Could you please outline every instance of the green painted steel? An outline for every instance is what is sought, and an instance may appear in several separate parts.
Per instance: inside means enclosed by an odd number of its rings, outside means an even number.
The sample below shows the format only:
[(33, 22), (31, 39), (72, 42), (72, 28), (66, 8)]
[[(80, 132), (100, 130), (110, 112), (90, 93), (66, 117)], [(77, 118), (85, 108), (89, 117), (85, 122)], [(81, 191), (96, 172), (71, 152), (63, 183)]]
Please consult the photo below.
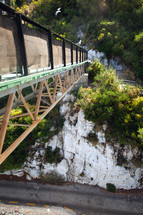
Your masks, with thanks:
[(86, 61), (76, 64), (68, 66), (55, 69), (42, 72), (41, 72), (34, 74), (18, 78), (15, 79), (2, 82), (0, 82), (0, 92), (4, 91), (8, 89), (13, 88), (20, 85), (30, 82), (34, 80), (38, 80), (39, 78), (39, 82), (41, 78), (44, 77), (54, 74), (64, 71), (69, 70), (76, 67), (80, 66), (88, 62), (89, 61)]

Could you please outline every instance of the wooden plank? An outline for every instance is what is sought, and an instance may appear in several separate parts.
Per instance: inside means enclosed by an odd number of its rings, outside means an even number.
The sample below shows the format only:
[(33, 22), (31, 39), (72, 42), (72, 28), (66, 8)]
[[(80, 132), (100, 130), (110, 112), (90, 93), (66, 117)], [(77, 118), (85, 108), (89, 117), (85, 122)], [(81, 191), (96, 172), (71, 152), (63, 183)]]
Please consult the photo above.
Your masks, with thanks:
[(34, 120), (36, 120), (38, 115), (39, 109), (40, 106), (42, 93), (43, 89), (44, 82), (43, 80), (40, 84), (39, 92), (36, 104), (36, 107), (34, 115)]
[(7, 103), (5, 113), (3, 118), (2, 125), (0, 131), (0, 155), (2, 151), (2, 150), (5, 137), (6, 133), (6, 131), (9, 119), (12, 106), (15, 94), (16, 93), (12, 93), (11, 95), (10, 93)]
[(21, 100), (23, 103), (28, 113), (32, 120), (34, 120), (33, 114), (32, 113), (29, 108), (29, 107), (24, 98), (21, 92), (20, 93), (18, 92), (20, 96)]

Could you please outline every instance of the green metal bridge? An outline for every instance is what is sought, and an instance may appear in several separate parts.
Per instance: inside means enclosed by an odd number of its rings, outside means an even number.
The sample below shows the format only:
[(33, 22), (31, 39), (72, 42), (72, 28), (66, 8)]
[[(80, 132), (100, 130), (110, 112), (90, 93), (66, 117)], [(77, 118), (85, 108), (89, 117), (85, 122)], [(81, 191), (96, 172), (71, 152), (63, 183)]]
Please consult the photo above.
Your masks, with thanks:
[[(0, 57), (0, 164), (5, 160), (26, 137), (38, 124), (72, 88), (82, 76), (85, 70), (87, 63), (87, 51), (81, 47), (55, 33), (33, 21), (27, 17), (17, 12), (4, 4), (0, 3), (0, 46), (1, 50)], [(26, 127), (26, 130), (5, 150), (3, 150), (4, 141), (6, 136), (6, 132), (9, 125)], [(11, 119), (27, 116), (28, 115), (32, 120), (31, 125), (27, 124), (20, 124), (10, 123)], [(22, 106), (25, 107), (26, 112), (21, 114), (13, 115), (11, 114), (11, 110), (18, 106)], [(35, 104), (29, 104), (30, 99), (35, 97), (36, 101)]]

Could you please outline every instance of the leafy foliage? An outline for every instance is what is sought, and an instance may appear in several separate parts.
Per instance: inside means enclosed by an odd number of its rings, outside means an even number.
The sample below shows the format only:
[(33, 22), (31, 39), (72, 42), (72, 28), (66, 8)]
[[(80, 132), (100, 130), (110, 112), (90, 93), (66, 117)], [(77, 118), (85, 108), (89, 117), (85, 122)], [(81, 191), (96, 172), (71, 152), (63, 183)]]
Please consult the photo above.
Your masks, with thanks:
[(41, 179), (43, 184), (49, 183), (50, 184), (58, 185), (62, 185), (65, 181), (63, 177), (64, 176), (62, 176), (56, 172), (54, 171), (52, 171), (52, 172), (44, 174), (42, 172), (40, 175), (40, 179)]
[(60, 162), (62, 159), (60, 154), (60, 150), (57, 146), (54, 151), (53, 149), (52, 151), (52, 147), (48, 146), (46, 150), (46, 154), (45, 157), (47, 162), (50, 163), (56, 163), (56, 164)]
[(116, 190), (116, 188), (114, 184), (108, 183), (106, 185), (108, 191), (111, 192), (115, 192)]
[(137, 146), (143, 149), (143, 140), (142, 136), (143, 120), (143, 98), (141, 95), (141, 90), (137, 87), (125, 85), (125, 86), (116, 78), (115, 73), (113, 69), (108, 69), (102, 65), (97, 61), (96, 61), (90, 66), (89, 71), (91, 72), (93, 68), (95, 74), (94, 83), (95, 88), (80, 88), (78, 95), (78, 99), (77, 102), (80, 107), (84, 110), (86, 118), (96, 123), (102, 124), (106, 121), (109, 126), (108, 135), (116, 137), (121, 143), (128, 142), (133, 145)]

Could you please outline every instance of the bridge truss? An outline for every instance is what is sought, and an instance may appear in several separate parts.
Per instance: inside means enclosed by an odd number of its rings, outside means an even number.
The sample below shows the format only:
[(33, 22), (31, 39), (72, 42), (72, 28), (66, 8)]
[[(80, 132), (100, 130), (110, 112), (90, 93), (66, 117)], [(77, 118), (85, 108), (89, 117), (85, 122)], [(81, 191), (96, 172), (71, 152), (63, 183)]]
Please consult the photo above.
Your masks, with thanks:
[[(52, 70), (42, 73), (35, 75), (30, 76), (17, 79), (18, 80), (9, 81), (9, 84), (6, 82), (0, 84), (0, 98), (5, 97), (3, 96), (8, 96), (6, 107), (1, 110), (0, 125), (0, 165), (16, 148), (39, 123), (55, 106), (65, 95), (68, 92), (72, 89), (73, 85), (75, 85), (83, 74), (84, 72), (87, 61), (84, 62), (77, 64), (79, 65), (74, 65), (58, 69)], [(7, 129), (9, 125), (17, 126), (26, 127), (26, 130), (3, 152), (3, 147)], [(23, 117), (29, 115), (32, 121), (31, 125), (27, 124), (21, 124), (9, 123), (9, 120)], [(26, 113), (15, 115), (11, 115), (11, 110), (18, 106), (25, 107)], [(29, 105), (28, 100), (33, 97), (34, 95), (36, 99), (36, 105)], [(26, 97), (23, 93), (24, 89), (28, 87), (31, 88), (32, 93), (30, 92)], [(31, 106), (34, 110), (32, 111), (30, 110)]]

